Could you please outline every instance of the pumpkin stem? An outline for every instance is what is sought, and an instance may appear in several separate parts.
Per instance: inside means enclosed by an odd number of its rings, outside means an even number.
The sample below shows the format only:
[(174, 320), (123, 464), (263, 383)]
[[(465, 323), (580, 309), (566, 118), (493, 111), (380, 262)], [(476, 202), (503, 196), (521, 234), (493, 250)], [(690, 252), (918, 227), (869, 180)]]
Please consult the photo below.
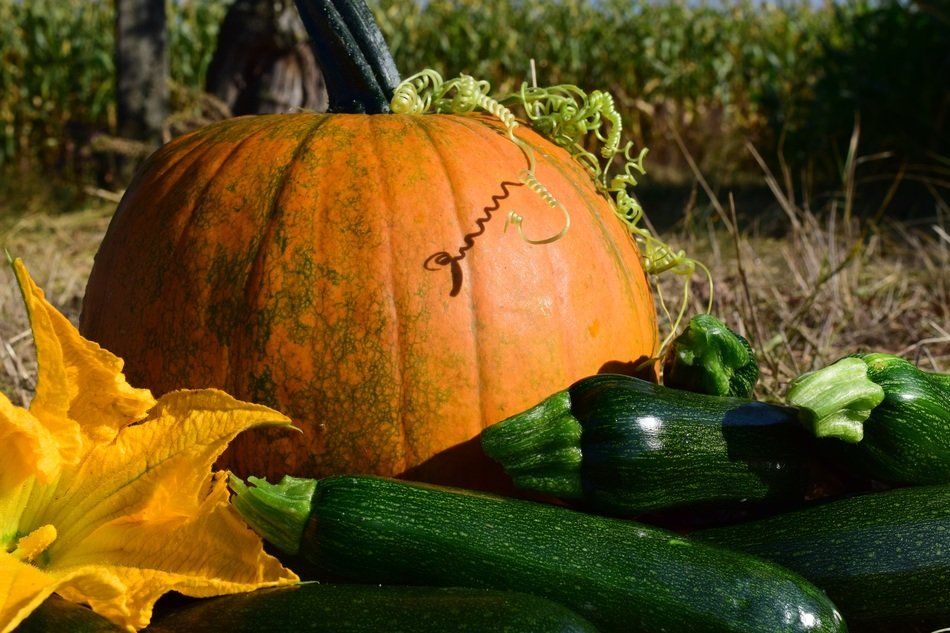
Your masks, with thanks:
[(310, 38), (311, 47), (324, 76), (329, 99), (328, 111), (336, 113), (357, 113), (376, 114), (390, 112), (389, 103), (400, 80), (399, 73), (374, 17), (364, 0), (295, 0), (300, 15)]

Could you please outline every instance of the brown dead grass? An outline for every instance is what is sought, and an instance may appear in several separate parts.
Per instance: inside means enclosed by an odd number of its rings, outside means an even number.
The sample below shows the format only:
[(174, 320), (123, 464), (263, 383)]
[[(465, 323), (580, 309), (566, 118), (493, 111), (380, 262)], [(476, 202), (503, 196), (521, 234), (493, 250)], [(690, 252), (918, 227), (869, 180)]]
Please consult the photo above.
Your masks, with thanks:
[[(711, 231), (705, 235), (679, 235), (691, 255), (708, 265), (714, 280), (713, 313), (749, 339), (759, 354), (762, 372), (757, 395), (772, 399), (782, 398), (788, 381), (802, 373), (828, 364), (847, 354), (862, 351), (879, 351), (900, 354), (928, 370), (950, 372), (950, 237), (946, 221), (913, 228), (891, 222), (866, 235), (856, 221), (846, 223), (834, 213), (821, 220), (814, 215), (799, 213), (797, 222), (782, 239), (746, 233), (736, 237), (726, 230)], [(691, 311), (704, 311), (708, 299), (707, 284), (698, 274), (692, 281)], [(678, 279), (667, 278), (659, 281), (665, 297), (675, 297), (680, 290)]]
[[(761, 398), (780, 399), (789, 380), (800, 373), (829, 363), (850, 352), (870, 350), (899, 353), (929, 370), (950, 372), (950, 212), (937, 197), (934, 220), (912, 227), (896, 222), (864, 223), (850, 216), (846, 199), (814, 213), (791, 202), (767, 174), (784, 211), (782, 237), (774, 237), (774, 225), (767, 235), (754, 229), (736, 230), (735, 210), (727, 201), (715, 201), (719, 214), (702, 229), (677, 230), (663, 237), (677, 248), (683, 248), (709, 268), (714, 279), (713, 313), (750, 339), (760, 355), (762, 374), (757, 393)], [(81, 299), (96, 249), (106, 229), (114, 204), (101, 202), (86, 209), (55, 217), (37, 212), (0, 225), (0, 244), (11, 256), (21, 257), (53, 303), (76, 323), (81, 306)], [(29, 402), (35, 383), (35, 364), (32, 342), (18, 292), (9, 268), (0, 268), (0, 387), (15, 403)], [(701, 273), (692, 278), (691, 312), (704, 311), (709, 289)], [(658, 283), (668, 302), (675, 305), (681, 295), (681, 278), (663, 276)]]
[[(97, 203), (89, 207), (65, 214), (50, 215), (33, 211), (19, 218), (0, 221), (0, 245), (9, 256), (22, 258), (34, 279), (43, 289), (51, 303), (77, 324), (82, 297), (95, 253), (109, 222), (115, 204)], [(18, 404), (29, 402), (35, 387), (36, 366), (32, 339), (22, 300), (9, 266), (0, 266), (0, 390)]]
[[(701, 236), (694, 229), (669, 238), (682, 240), (691, 256), (707, 265), (713, 279), (713, 313), (750, 340), (758, 353), (762, 371), (757, 395), (780, 400), (789, 381), (802, 373), (826, 365), (847, 354), (864, 351), (888, 352), (904, 356), (928, 371), (950, 372), (950, 208), (937, 187), (932, 188), (934, 214), (931, 220), (913, 225), (887, 219), (884, 212), (893, 201), (886, 193), (876, 213), (864, 218), (856, 216), (854, 206), (860, 160), (857, 156), (858, 131), (856, 127), (840, 196), (815, 213), (807, 203), (797, 203), (787, 168), (780, 179), (773, 175), (751, 144), (747, 148), (763, 168), (764, 180), (781, 209), (780, 238), (756, 233), (755, 229), (740, 231), (733, 199), (720, 201), (699, 172), (679, 137), (675, 138), (694, 173), (696, 181), (715, 209), (719, 230), (711, 229)], [(703, 311), (709, 301), (708, 284), (693, 280), (692, 311)], [(676, 290), (674, 279), (664, 279), (658, 285), (667, 296)]]

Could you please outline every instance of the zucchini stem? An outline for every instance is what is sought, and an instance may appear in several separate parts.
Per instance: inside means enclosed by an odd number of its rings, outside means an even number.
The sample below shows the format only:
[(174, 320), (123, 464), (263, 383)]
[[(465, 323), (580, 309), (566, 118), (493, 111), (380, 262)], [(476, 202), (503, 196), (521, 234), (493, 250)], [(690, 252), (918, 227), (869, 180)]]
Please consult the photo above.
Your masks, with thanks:
[(314, 479), (307, 479), (284, 476), (278, 484), (270, 484), (264, 478), (248, 477), (249, 487), (238, 477), (231, 473), (229, 480), (229, 485), (233, 492), (231, 503), (252, 529), (264, 539), (285, 553), (296, 555), (299, 551), (305, 528), (311, 512), (311, 503), (318, 482)]
[(683, 332), (674, 339), (668, 348), (663, 361), (663, 382), (665, 386), (718, 396), (750, 398), (759, 376), (759, 367), (753, 350), (747, 339), (735, 332), (714, 316), (707, 314), (701, 314), (693, 317)]
[(572, 413), (570, 395), (566, 389), (548, 397), (533, 407), (484, 429), (481, 435), (482, 448), (488, 456), (501, 463), (518, 488), (549, 494), (566, 499), (580, 499), (583, 495), (581, 472), (582, 455), (581, 448), (581, 424)]
[(869, 378), (867, 362), (858, 357), (846, 357), (822, 369), (804, 374), (791, 382), (786, 397), (789, 404), (800, 409), (801, 422), (817, 437), (832, 437), (851, 443), (861, 442), (864, 435), (864, 423), (869, 417), (873, 409), (884, 400), (884, 389)]

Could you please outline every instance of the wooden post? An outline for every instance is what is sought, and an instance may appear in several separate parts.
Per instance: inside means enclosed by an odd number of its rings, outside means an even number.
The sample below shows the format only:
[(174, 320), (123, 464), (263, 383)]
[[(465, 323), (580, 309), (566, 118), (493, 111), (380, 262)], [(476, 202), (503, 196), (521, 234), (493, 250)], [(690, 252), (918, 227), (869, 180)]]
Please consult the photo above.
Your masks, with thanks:
[(310, 48), (306, 31), (293, 2), (272, 0), (233, 0), (219, 30), (216, 49), (208, 69), (206, 90), (225, 104), (233, 115), (288, 112), (297, 109), (323, 111), (327, 110), (327, 95), (321, 71)]

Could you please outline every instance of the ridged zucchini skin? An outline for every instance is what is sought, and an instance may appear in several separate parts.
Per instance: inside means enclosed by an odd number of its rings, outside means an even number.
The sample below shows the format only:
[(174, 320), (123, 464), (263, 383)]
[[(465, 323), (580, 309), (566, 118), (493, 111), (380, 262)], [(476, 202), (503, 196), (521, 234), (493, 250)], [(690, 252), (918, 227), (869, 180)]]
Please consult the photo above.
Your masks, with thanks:
[(800, 573), (826, 592), (839, 608), (853, 631), (929, 631), (950, 626), (950, 485), (903, 488), (864, 494), (746, 523), (694, 532), (690, 537), (712, 544), (731, 548), (767, 559)]
[(474, 589), (303, 583), (303, 584), (201, 600), (172, 612), (160, 618), (146, 629), (150, 633), (296, 633), (305, 631), (315, 633), (401, 633), (478, 632), (495, 631), (503, 633), (597, 633), (595, 627), (575, 613), (557, 603), (529, 594)]
[(529, 592), (560, 603), (588, 619), (602, 631), (699, 632), (845, 631), (845, 626), (837, 610), (822, 592), (789, 571), (756, 558), (687, 540), (671, 532), (628, 521), (583, 513), (559, 506), (370, 476), (332, 476), (318, 481), (300, 551), (323, 574), (366, 583), (460, 586)]
[(482, 432), (482, 447), (489, 456), (500, 462), (519, 488), (579, 501), (600, 513), (628, 515), (687, 507), (739, 507), (771, 502), (791, 504), (803, 502), (810, 487), (822, 474), (815, 441), (800, 424), (796, 409), (751, 400), (707, 395), (665, 387), (628, 376), (605, 374), (586, 377), (527, 411), (497, 423)]

